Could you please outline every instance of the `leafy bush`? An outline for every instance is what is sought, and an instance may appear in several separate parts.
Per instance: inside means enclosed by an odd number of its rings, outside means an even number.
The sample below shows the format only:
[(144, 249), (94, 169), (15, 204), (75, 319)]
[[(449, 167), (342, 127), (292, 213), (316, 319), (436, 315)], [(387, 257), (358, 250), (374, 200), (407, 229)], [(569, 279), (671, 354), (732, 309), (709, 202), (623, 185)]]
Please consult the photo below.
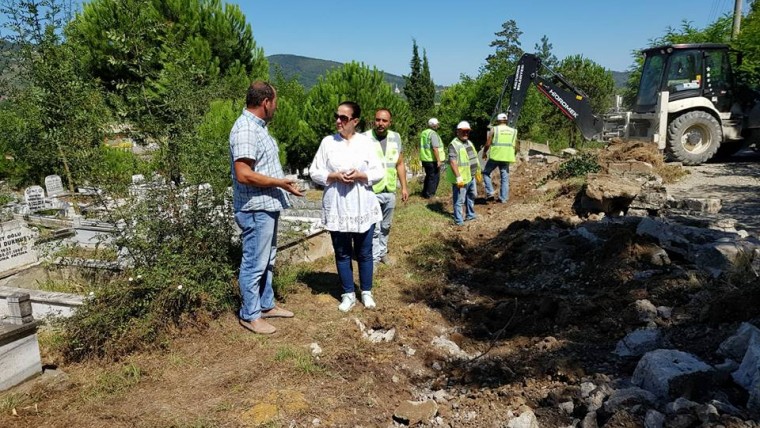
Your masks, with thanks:
[(201, 189), (197, 186), (178, 188), (154, 182), (154, 188), (141, 198), (112, 213), (120, 226), (115, 242), (121, 253), (127, 252), (132, 268), (122, 277), (108, 284), (88, 300), (65, 324), (66, 348), (62, 351), (67, 360), (104, 357), (116, 359), (132, 351), (162, 344), (171, 329), (192, 326), (203, 327), (207, 320), (232, 307), (236, 300), (232, 280), (240, 255), (240, 248), (233, 241), (232, 215), (225, 207), (223, 194), (213, 194), (211, 190)]
[(557, 179), (563, 180), (573, 177), (582, 177), (589, 173), (599, 172), (602, 169), (598, 162), (597, 156), (593, 153), (589, 152), (584, 152), (572, 157), (560, 165), (557, 170), (552, 173), (544, 180), (540, 183), (543, 184), (548, 180)]

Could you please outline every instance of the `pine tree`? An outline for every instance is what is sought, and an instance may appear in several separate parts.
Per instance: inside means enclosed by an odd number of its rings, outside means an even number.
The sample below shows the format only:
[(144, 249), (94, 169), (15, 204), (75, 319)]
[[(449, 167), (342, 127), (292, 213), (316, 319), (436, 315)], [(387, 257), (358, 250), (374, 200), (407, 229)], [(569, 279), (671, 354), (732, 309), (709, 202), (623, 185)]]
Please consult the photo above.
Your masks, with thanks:
[(407, 99), (413, 120), (410, 131), (410, 135), (415, 135), (423, 129), (427, 120), (432, 113), (434, 106), (435, 86), (430, 76), (429, 64), (425, 52), (423, 61), (420, 58), (416, 41), (417, 40), (413, 40), (413, 52), (410, 64), (411, 71), (409, 75), (404, 75), (405, 82), (404, 93)]
[(427, 58), (426, 51), (423, 50), (423, 58), (421, 78), (422, 91), (422, 96), (420, 102), (420, 108), (425, 110), (424, 118), (425, 117), (432, 115), (435, 104), (435, 85), (430, 74), (429, 63)]

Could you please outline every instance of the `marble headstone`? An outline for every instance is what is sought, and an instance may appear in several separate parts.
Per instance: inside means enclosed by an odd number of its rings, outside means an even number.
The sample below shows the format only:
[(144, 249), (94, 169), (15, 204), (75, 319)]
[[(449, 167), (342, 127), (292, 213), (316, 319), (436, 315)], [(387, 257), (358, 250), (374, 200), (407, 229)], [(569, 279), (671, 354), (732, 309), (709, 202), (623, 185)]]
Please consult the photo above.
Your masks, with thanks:
[(56, 175), (50, 175), (45, 178), (45, 187), (47, 192), (47, 196), (50, 197), (60, 195), (66, 193), (60, 176)]
[(25, 190), (25, 200), (29, 208), (30, 212), (38, 211), (44, 209), (45, 203), (45, 196), (43, 188), (39, 186), (31, 186)]

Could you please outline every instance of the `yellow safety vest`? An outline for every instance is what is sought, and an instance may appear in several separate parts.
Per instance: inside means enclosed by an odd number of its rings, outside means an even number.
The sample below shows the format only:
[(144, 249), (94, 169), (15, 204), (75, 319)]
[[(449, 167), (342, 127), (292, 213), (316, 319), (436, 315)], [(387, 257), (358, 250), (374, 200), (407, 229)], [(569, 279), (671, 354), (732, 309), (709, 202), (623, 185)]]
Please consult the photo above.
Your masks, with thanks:
[[(467, 150), (467, 144), (462, 142), (458, 138), (454, 138), (450, 144), (454, 146), (458, 153), (457, 165), (459, 172), (459, 174), (462, 178), (465, 184), (469, 183), (472, 179), (470, 168), (470, 159)], [(451, 167), (447, 167), (446, 180), (455, 185), (457, 181), (456, 178)]]
[(394, 192), (397, 188), (397, 182), (398, 176), (396, 167), (401, 151), (401, 137), (397, 132), (389, 131), (386, 137), (386, 152), (383, 154), (382, 146), (375, 135), (373, 130), (363, 133), (375, 141), (377, 155), (383, 162), (386, 172), (383, 178), (373, 186), (374, 193), (381, 193), (385, 191)]
[(493, 128), (492, 144), (489, 150), (489, 158), (495, 161), (508, 162), (515, 162), (515, 143), (517, 134), (517, 130), (508, 126), (505, 124), (500, 124)]
[(422, 131), (420, 141), (420, 154), (419, 154), (421, 162), (431, 162), (436, 160), (433, 154), (433, 148), (432, 148), (430, 135), (435, 131), (429, 128)]

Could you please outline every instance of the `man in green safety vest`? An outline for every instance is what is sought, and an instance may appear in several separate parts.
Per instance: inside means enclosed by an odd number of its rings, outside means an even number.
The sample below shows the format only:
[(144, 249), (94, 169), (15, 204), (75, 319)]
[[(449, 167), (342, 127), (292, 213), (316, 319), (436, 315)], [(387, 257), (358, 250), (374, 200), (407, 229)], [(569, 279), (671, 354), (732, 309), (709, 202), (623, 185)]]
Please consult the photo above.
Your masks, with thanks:
[[(453, 215), (456, 226), (462, 226), (465, 221), (475, 220), (476, 216), (474, 208), (474, 202), (476, 194), (476, 185), (473, 172), (480, 168), (475, 161), (473, 165), (471, 154), (476, 152), (469, 138), (471, 127), (467, 121), (462, 121), (457, 125), (456, 136), (451, 142), (448, 151), (448, 166), (445, 179), (452, 184)], [(466, 215), (463, 220), (463, 206), (465, 207)], [(474, 160), (478, 159), (475, 154)]]
[(376, 110), (373, 130), (366, 131), (364, 134), (371, 138), (375, 143), (378, 158), (382, 160), (386, 172), (384, 178), (374, 185), (373, 189), (380, 204), (383, 217), (381, 221), (375, 225), (373, 240), (373, 258), (375, 263), (391, 264), (391, 260), (388, 255), (388, 240), (394, 211), (396, 204), (396, 191), (398, 183), (400, 183), (402, 201), (407, 202), (408, 196), (407, 179), (402, 150), (402, 143), (400, 135), (396, 132), (388, 130), (392, 123), (392, 114), (386, 107)]
[(420, 139), (420, 159), (425, 172), (425, 177), (422, 192), (422, 197), (426, 199), (434, 197), (439, 183), (440, 175), (440, 169), (443, 164), (444, 159), (443, 150), (443, 145), (439, 136), (436, 131), (439, 126), (439, 120), (431, 117), (428, 121), (428, 128), (422, 131)]
[(490, 175), (492, 171), (498, 167), (500, 174), (499, 202), (506, 203), (509, 197), (509, 164), (515, 162), (515, 145), (517, 134), (517, 130), (507, 125), (508, 117), (504, 112), (497, 115), (497, 125), (492, 128), (487, 137), (487, 141), (483, 149), (483, 159), (487, 161), (483, 171), (483, 176), (486, 193), (486, 200), (495, 200), (495, 193)]

